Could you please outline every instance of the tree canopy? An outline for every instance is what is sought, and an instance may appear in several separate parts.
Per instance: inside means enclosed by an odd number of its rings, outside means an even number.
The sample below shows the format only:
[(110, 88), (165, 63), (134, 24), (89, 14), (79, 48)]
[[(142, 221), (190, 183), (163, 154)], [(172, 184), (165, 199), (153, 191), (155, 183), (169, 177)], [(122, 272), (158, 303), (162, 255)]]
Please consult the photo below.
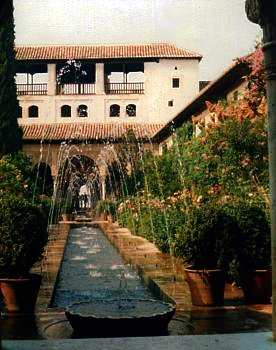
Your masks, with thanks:
[(16, 69), (15, 50), (14, 44), (15, 38), (14, 32), (13, 1), (11, 0), (1, 1), (0, 10), (0, 156), (7, 154), (12, 154), (21, 149), (22, 137), (22, 131), (19, 126), (17, 120), (20, 111), (17, 96), (15, 80)]

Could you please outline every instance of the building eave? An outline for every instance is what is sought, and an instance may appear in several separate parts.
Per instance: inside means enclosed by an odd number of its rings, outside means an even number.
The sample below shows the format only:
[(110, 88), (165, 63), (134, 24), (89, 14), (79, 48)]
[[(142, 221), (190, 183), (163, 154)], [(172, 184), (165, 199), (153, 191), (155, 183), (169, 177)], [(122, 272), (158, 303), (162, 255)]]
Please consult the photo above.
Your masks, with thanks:
[(34, 143), (56, 143), (65, 142), (80, 143), (87, 140), (90, 143), (103, 143), (107, 141), (118, 142), (124, 139), (128, 132), (132, 130), (136, 138), (150, 143), (151, 136), (164, 126), (164, 124), (158, 124), (150, 123), (152, 124), (132, 123), (53, 123), (49, 124), (43, 123), (22, 124), (20, 126), (23, 131), (23, 144)]
[(160, 58), (167, 59), (194, 59), (201, 60), (202, 55), (185, 49), (179, 48), (172, 44), (164, 43), (156, 43), (152, 44), (140, 44), (92, 45), (47, 45), (43, 46), (39, 45), (20, 45), (16, 46), (16, 59), (19, 61), (37, 62), (54, 61), (58, 61), (71, 59), (84, 60), (96, 60), (133, 59), (151, 59), (155, 60)]

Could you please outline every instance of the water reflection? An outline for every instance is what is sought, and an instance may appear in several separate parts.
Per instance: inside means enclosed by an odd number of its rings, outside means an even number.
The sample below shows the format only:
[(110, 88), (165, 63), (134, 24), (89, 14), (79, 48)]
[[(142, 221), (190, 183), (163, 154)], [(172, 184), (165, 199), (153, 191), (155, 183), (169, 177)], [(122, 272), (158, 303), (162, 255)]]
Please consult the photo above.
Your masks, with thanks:
[(53, 306), (64, 307), (75, 302), (86, 301), (96, 298), (105, 299), (110, 299), (119, 297), (126, 292), (128, 296), (134, 298), (153, 298), (152, 294), (143, 286), (138, 275), (134, 272), (129, 264), (126, 264), (118, 252), (98, 228), (92, 227), (79, 227), (77, 228), (72, 228), (70, 232), (62, 266), (60, 273), (53, 304)]

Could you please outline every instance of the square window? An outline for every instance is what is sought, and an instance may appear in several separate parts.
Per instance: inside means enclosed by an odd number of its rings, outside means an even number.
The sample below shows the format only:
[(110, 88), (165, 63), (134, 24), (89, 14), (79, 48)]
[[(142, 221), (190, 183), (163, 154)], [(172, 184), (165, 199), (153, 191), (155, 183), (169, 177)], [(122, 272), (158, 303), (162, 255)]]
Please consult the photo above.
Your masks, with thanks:
[(173, 107), (173, 100), (169, 100), (171, 101), (168, 101), (168, 105), (169, 107)]
[(179, 88), (180, 84), (180, 79), (178, 78), (173, 78), (172, 81), (172, 87), (175, 88)]

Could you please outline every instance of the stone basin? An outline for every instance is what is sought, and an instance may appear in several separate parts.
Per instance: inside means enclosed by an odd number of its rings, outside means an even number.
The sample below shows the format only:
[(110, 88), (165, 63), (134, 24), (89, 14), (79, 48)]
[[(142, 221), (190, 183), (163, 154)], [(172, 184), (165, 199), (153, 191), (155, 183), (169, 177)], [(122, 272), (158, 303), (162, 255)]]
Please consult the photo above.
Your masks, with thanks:
[(150, 299), (136, 299), (125, 298), (121, 299), (95, 300), (84, 302), (75, 303), (68, 306), (65, 310), (66, 316), (74, 331), (74, 336), (96, 337), (99, 336), (127, 336), (150, 335), (163, 335), (167, 333), (168, 324), (172, 318), (175, 312), (175, 306), (158, 300)]

